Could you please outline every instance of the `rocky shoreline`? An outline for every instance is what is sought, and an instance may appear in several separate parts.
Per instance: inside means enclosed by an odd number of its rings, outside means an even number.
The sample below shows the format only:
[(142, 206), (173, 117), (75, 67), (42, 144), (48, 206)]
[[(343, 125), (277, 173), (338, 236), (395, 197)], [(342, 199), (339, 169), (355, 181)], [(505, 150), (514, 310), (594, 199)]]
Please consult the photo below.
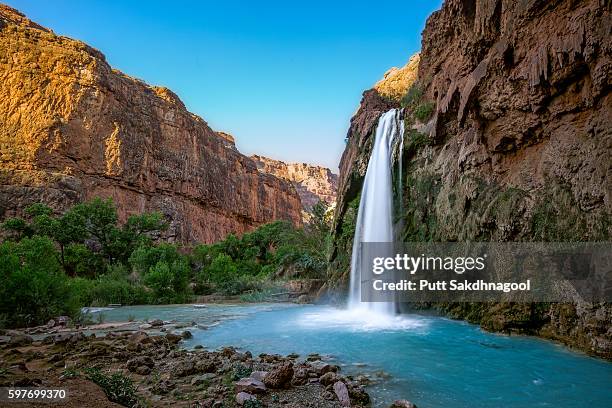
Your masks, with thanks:
[[(286, 356), (265, 354), (254, 356), (249, 352), (227, 347), (213, 351), (207, 350), (200, 344), (190, 351), (180, 347), (182, 341), (191, 337), (191, 333), (170, 322), (155, 320), (145, 323), (128, 322), (69, 328), (60, 322), (22, 331), (7, 331), (2, 334), (0, 387), (22, 387), (65, 388), (69, 397), (60, 406), (116, 407), (118, 402), (124, 406), (229, 407), (237, 406), (254, 407), (361, 407), (370, 406), (371, 400), (364, 387), (371, 381), (368, 377), (344, 375), (340, 373), (340, 368), (316, 353), (303, 357), (294, 353)], [(415, 407), (407, 401), (395, 402), (395, 407)], [(50, 406), (31, 402), (23, 402), (22, 406)]]

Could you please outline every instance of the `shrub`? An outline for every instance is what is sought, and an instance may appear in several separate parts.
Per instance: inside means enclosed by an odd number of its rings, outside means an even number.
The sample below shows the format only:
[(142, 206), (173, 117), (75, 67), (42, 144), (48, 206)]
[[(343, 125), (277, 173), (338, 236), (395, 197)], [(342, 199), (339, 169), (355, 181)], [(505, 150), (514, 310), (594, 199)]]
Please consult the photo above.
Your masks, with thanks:
[(102, 388), (110, 401), (115, 402), (127, 407), (134, 407), (138, 405), (139, 399), (132, 379), (119, 372), (117, 372), (110, 374), (106, 374), (95, 368), (89, 368), (85, 370), (85, 372), (87, 378), (95, 383)]

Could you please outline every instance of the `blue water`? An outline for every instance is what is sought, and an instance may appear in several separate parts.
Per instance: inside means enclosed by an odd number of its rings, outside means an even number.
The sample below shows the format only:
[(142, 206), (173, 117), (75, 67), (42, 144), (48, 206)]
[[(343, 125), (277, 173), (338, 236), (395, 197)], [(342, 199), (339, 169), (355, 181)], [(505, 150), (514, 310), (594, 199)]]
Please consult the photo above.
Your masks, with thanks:
[(464, 407), (476, 408), (525, 407), (573, 407), (612, 408), (612, 363), (585, 356), (549, 342), (530, 337), (497, 335), (484, 332), (476, 326), (435, 316), (409, 315), (391, 322), (345, 315), (330, 307), (319, 306), (257, 305), (213, 306), (206, 309), (195, 309), (190, 306), (127, 307), (105, 312), (108, 320), (120, 320), (129, 314), (133, 316), (201, 322), (214, 325), (208, 329), (190, 329), (195, 337), (185, 343), (185, 348), (201, 344), (208, 348), (233, 345), (257, 354), (262, 352), (285, 354), (294, 352), (303, 355), (314, 352), (327, 355), (348, 374), (367, 374), (378, 382), (368, 389), (374, 400), (374, 406), (383, 406), (398, 398), (408, 399), (421, 408)]

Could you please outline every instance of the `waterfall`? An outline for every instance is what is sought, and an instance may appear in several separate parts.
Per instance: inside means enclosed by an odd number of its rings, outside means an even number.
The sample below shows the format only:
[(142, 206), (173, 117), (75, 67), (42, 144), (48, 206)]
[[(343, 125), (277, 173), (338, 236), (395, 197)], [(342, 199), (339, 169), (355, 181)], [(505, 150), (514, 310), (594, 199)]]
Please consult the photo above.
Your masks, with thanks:
[(348, 306), (350, 310), (360, 309), (390, 315), (395, 314), (396, 306), (394, 302), (361, 302), (361, 243), (366, 242), (393, 242), (395, 237), (394, 233), (393, 218), (392, 156), (394, 143), (399, 139), (402, 145), (404, 127), (400, 115), (401, 111), (397, 109), (392, 109), (381, 116), (376, 130), (376, 134), (363, 185), (356, 224), (351, 263), (350, 289)]

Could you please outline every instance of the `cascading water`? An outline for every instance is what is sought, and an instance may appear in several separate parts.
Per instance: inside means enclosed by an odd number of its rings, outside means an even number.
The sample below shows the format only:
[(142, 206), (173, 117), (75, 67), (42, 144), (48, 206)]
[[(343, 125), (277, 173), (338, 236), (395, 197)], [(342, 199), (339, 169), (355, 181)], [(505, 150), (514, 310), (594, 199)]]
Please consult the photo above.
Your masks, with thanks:
[(395, 314), (396, 306), (394, 302), (361, 302), (361, 279), (362, 275), (360, 258), (361, 254), (361, 244), (365, 242), (394, 242), (393, 205), (392, 160), (393, 146), (398, 139), (402, 145), (404, 128), (403, 123), (400, 117), (401, 110), (393, 109), (383, 114), (379, 120), (372, 152), (369, 161), (363, 185), (357, 218), (352, 253), (349, 300), (348, 305), (350, 310), (361, 310), (391, 315)]

